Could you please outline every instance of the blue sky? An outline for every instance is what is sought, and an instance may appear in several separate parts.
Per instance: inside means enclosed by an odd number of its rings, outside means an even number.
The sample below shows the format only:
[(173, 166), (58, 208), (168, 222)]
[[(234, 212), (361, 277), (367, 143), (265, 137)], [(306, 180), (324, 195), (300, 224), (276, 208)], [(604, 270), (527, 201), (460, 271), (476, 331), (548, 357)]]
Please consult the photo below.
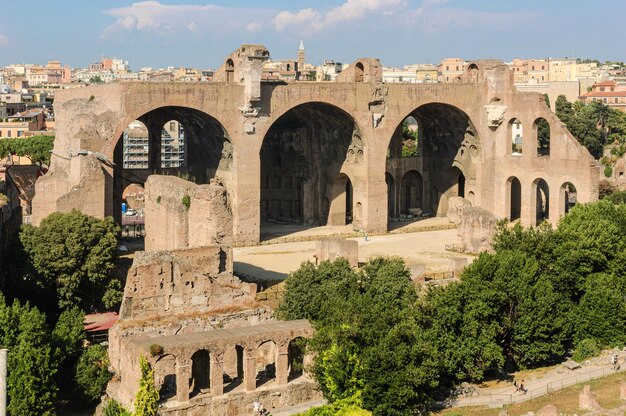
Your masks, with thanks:
[(588, 57), (603, 60), (626, 61), (625, 0), (605, 0), (598, 2), (579, 0), (343, 0), (290, 1), (268, 0), (156, 0), (143, 1), (119, 0), (0, 0), (0, 66), (16, 63), (43, 63), (54, 58), (72, 66), (85, 66), (103, 56), (116, 57), (130, 61), (131, 68), (177, 66), (217, 68), (228, 54), (242, 43), (263, 43), (274, 59), (295, 58), (300, 39), (304, 39), (308, 62), (317, 63), (329, 58), (348, 63), (360, 57), (378, 57), (386, 65), (396, 66), (412, 63), (435, 63), (445, 57), (511, 59), (515, 57)]

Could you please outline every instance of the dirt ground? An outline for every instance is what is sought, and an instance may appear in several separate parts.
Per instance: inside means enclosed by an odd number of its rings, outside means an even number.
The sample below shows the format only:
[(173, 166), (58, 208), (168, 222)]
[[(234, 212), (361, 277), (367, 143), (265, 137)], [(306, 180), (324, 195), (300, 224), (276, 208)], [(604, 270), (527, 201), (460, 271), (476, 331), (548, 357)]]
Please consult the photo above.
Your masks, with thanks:
[[(364, 237), (350, 238), (359, 242), (359, 261), (366, 262), (369, 258), (379, 256), (398, 256), (404, 259), (408, 267), (419, 265), (425, 267), (427, 273), (436, 273), (450, 271), (449, 258), (467, 258), (471, 262), (472, 256), (446, 251), (446, 246), (454, 244), (456, 240), (456, 229), (451, 229), (443, 230), (369, 236), (369, 241), (364, 241)], [(234, 248), (234, 267), (236, 272), (243, 273), (262, 279), (273, 280), (286, 278), (289, 273), (297, 269), (303, 262), (314, 261), (315, 249), (315, 241), (293, 242)]]

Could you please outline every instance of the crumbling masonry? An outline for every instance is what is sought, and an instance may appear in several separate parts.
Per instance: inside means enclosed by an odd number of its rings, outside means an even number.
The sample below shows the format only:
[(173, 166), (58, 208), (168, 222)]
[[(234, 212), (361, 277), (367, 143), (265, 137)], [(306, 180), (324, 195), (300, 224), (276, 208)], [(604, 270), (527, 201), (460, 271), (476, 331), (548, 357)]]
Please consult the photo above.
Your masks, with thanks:
[(146, 182), (146, 227), (150, 237), (146, 239), (146, 251), (137, 253), (127, 278), (119, 321), (110, 331), (109, 355), (115, 376), (106, 390), (109, 396), (130, 407), (139, 387), (140, 372), (139, 361), (141, 356), (147, 357), (155, 372), (155, 384), (161, 395), (160, 415), (236, 415), (249, 413), (255, 400), (261, 400), (267, 408), (292, 405), (318, 397), (314, 383), (303, 374), (305, 360), (303, 346), (299, 340), (312, 336), (312, 328), (306, 320), (283, 322), (274, 320), (272, 313), (255, 302), (256, 285), (242, 282), (232, 274), (232, 218), (225, 187), (215, 179), (206, 185), (197, 185), (175, 177), (151, 175)]

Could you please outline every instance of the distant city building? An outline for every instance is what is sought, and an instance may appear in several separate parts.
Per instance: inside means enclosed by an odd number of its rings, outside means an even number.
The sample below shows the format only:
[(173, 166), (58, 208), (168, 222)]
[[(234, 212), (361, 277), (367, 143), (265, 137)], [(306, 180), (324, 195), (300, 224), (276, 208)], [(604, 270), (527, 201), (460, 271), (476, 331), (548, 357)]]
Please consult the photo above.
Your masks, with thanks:
[(44, 66), (34, 65), (26, 69), (26, 78), (30, 86), (35, 86), (45, 84), (66, 84), (71, 82), (71, 69), (67, 66), (63, 67), (59, 61), (50, 61)]
[(318, 66), (316, 70), (316, 81), (334, 81), (337, 75), (342, 72), (343, 68), (343, 64), (339, 62), (335, 62), (334, 60), (324, 60), (322, 65)]
[(442, 60), (438, 66), (438, 77), (440, 82), (448, 83), (449, 82), (454, 82), (464, 71), (466, 63), (463, 59), (457, 58), (447, 58)]
[(600, 73), (596, 62), (580, 63), (575, 59), (554, 59), (552, 58), (548, 60), (550, 65), (549, 70), (550, 72), (549, 77), (550, 81), (574, 81), (584, 79), (590, 79), (597, 80)]
[(593, 84), (590, 91), (580, 96), (580, 98), (583, 103), (587, 103), (595, 101), (598, 101), (610, 107), (626, 112), (626, 83), (618, 83), (614, 81), (604, 81)]
[(396, 83), (394, 82), (417, 83), (422, 83), (437, 82), (438, 78), (438, 70), (435, 65), (427, 64), (415, 64), (404, 66), (402, 69), (398, 68), (383, 67), (383, 82)]

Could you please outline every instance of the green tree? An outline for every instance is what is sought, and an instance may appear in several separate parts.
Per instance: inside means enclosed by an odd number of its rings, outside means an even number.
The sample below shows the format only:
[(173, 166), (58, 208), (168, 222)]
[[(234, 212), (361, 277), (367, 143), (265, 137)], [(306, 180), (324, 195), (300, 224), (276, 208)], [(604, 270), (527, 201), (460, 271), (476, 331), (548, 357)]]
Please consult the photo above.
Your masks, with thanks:
[(89, 83), (100, 84), (104, 82), (100, 76), (98, 75), (94, 75), (96, 76), (92, 76), (89, 80)]
[(154, 385), (154, 372), (150, 365), (145, 357), (141, 356), (140, 360), (141, 376), (139, 389), (136, 395), (135, 402), (135, 409), (134, 416), (156, 416), (158, 406), (159, 394)]
[(21, 305), (16, 299), (11, 306), (5, 304), (4, 298), (0, 293), (0, 346), (9, 349), (7, 370), (8, 402), (8, 412), (13, 415), (55, 415), (55, 404), (58, 391), (55, 378), (58, 366), (55, 360), (53, 348), (50, 342), (50, 334), (46, 324), (46, 317), (35, 308), (31, 308), (28, 304)]
[(571, 104), (564, 95), (559, 95), (555, 103), (555, 112), (558, 118), (568, 126), (574, 116), (574, 112)]
[(76, 369), (75, 379), (78, 385), (81, 389), (83, 393), (89, 400), (96, 401), (104, 394), (107, 384), (111, 378), (111, 374), (108, 369), (109, 362), (108, 355), (108, 351), (106, 347), (102, 345), (94, 345), (85, 349), (78, 362)]
[(418, 156), (418, 130), (412, 130), (409, 126), (409, 120), (408, 118), (403, 121), (402, 127), (402, 136), (403, 140), (402, 153), (402, 157), (414, 157)]
[(75, 384), (67, 381), (73, 379), (76, 371), (76, 364), (84, 349), (83, 345), (85, 340), (84, 319), (84, 314), (78, 307), (74, 307), (64, 310), (59, 317), (52, 333), (52, 342), (55, 359), (58, 364), (59, 368), (56, 379), (62, 397), (70, 397), (74, 392)]
[(116, 306), (111, 304), (102, 304), (103, 295), (110, 288), (118, 244), (117, 237), (119, 229), (111, 217), (99, 219), (82, 214), (76, 210), (69, 213), (54, 213), (44, 219), (38, 227), (28, 225), (24, 226), (20, 234), (20, 240), (36, 273), (34, 277), (40, 286), (50, 288), (56, 293), (60, 307), (65, 308), (76, 305), (87, 311), (103, 306), (109, 308)]
[(307, 262), (287, 279), (284, 299), (278, 314), (287, 319), (307, 318), (313, 321), (317, 333), (308, 345), (316, 356), (312, 370), (326, 398), (332, 403), (354, 397), (362, 398), (363, 407), (377, 414), (400, 415), (432, 402), (433, 392), (438, 384), (438, 364), (431, 346), (423, 337), (415, 313), (417, 294), (402, 260), (377, 258), (370, 261), (360, 272), (355, 272), (343, 258), (333, 263), (323, 262), (318, 268)]
[(612, 274), (599, 273), (589, 276), (585, 283), (585, 291), (579, 303), (575, 329), (575, 341), (579, 342), (585, 339), (593, 339), (603, 346), (616, 346), (623, 347), (626, 343), (626, 302), (626, 275), (617, 276)]
[(115, 400), (108, 400), (105, 405), (103, 412), (103, 416), (131, 416), (131, 413), (129, 412)]
[(34, 163), (38, 163), (40, 165), (49, 165), (51, 152), (53, 148), (54, 136), (37, 135), (26, 138), (5, 138), (0, 141), (0, 158), (6, 158), (9, 154), (13, 155), (29, 157)]

